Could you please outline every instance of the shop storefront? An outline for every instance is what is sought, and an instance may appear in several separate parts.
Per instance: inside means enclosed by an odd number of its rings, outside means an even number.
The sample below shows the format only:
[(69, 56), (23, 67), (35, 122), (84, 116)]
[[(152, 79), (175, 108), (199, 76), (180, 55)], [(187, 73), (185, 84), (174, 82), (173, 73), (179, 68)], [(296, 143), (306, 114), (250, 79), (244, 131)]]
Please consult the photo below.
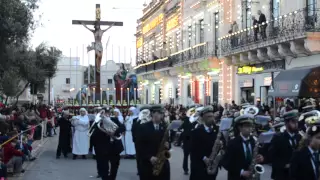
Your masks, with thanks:
[(251, 103), (254, 103), (259, 100), (263, 103), (268, 103), (269, 99), (268, 98), (268, 92), (272, 83), (272, 79), (278, 75), (280, 71), (285, 70), (285, 63), (284, 59), (279, 61), (268, 62), (243, 66), (238, 66), (236, 74), (236, 85), (237, 87), (235, 93), (235, 99), (237, 103), (242, 103), (243, 101), (247, 101)]

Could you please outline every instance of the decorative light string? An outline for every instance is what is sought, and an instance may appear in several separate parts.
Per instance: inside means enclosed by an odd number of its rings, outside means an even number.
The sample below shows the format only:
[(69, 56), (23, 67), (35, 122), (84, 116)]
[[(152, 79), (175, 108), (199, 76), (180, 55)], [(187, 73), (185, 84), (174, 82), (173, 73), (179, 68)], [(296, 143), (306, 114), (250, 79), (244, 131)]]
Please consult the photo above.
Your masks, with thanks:
[(163, 100), (163, 85), (164, 87), (163, 79), (160, 79), (160, 100)]
[(178, 96), (181, 96), (181, 88), (182, 84), (181, 79), (181, 75), (179, 75), (178, 78)]

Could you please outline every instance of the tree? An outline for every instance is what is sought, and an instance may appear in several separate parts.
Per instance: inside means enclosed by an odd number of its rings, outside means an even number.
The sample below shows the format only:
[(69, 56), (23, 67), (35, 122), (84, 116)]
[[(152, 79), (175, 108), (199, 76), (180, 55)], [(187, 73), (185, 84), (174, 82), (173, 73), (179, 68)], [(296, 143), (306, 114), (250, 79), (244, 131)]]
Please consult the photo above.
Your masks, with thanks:
[(37, 4), (38, 0), (23, 0), (25, 1), (17, 0), (1, 0), (0, 3), (0, 62), (1, 66), (0, 67), (0, 72), (2, 72), (10, 67), (9, 54), (7, 51), (10, 47), (19, 48), (27, 48), (26, 44), (29, 40), (30, 34), (35, 28), (37, 24), (33, 17), (33, 12), (38, 8)]
[(0, 3), (0, 78), (0, 88), (3, 94), (7, 96), (15, 97), (18, 102), (19, 97), (30, 84), (36, 84), (38, 88), (43, 88), (47, 79), (54, 77), (57, 67), (57, 63), (61, 55), (61, 51), (53, 47), (48, 48), (45, 44), (41, 44), (35, 49), (31, 49), (28, 44), (29, 39), (33, 30), (37, 27), (37, 23), (34, 19), (33, 14), (36, 9), (38, 9), (37, 0), (1, 0)]
[(32, 87), (44, 88), (45, 83), (48, 78), (53, 78), (56, 72), (57, 66), (58, 61), (61, 56), (61, 51), (54, 47), (48, 48), (45, 44), (41, 44), (34, 50), (30, 49), (21, 51), (14, 49), (8, 50), (11, 63), (10, 64), (11, 70), (5, 70), (0, 81), (0, 85), (3, 90), (3, 92), (6, 96), (15, 97), (17, 102), (20, 96), (32, 83)]

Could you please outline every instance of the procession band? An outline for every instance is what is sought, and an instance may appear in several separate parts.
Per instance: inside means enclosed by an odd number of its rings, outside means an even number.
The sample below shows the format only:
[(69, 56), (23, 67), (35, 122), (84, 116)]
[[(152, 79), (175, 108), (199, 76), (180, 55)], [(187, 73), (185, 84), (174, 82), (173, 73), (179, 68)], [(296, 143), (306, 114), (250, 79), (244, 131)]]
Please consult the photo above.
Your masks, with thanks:
[[(85, 108), (80, 110), (80, 115), (72, 118), (71, 123), (76, 129), (74, 137), (78, 141), (86, 135), (92, 145), (96, 159), (98, 175), (102, 180), (116, 180), (121, 154), (125, 153), (129, 158), (136, 159), (137, 169), (137, 174), (141, 180), (170, 180), (170, 151), (175, 140), (175, 145), (182, 144), (183, 154), (182, 170), (185, 175), (190, 174), (190, 180), (215, 180), (222, 168), (227, 170), (227, 180), (259, 180), (265, 172), (265, 165), (271, 166), (272, 171), (269, 179), (280, 180), (320, 180), (319, 172), (320, 126), (320, 112), (310, 105), (306, 106), (300, 114), (298, 110), (290, 109), (283, 113), (280, 120), (261, 113), (258, 107), (248, 104), (242, 104), (241, 106), (221, 115), (220, 111), (215, 111), (213, 106), (195, 107), (188, 109), (180, 108), (176, 120), (168, 121), (165, 107), (161, 105), (145, 105), (130, 108), (125, 120), (118, 109), (113, 110), (108, 107), (97, 108), (90, 127)], [(74, 157), (85, 154), (85, 149), (89, 148), (90, 144), (73, 142), (73, 151)], [(63, 153), (66, 151), (61, 144)], [(111, 111), (116, 112), (113, 117)]]

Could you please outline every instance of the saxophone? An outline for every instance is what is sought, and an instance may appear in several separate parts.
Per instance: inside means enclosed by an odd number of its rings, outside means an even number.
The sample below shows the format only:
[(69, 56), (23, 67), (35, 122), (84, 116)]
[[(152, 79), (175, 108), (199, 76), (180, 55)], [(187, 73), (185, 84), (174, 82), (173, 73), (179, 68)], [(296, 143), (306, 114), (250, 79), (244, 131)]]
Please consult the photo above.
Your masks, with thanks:
[(251, 163), (249, 167), (249, 171), (252, 172), (252, 176), (247, 180), (260, 180), (260, 175), (264, 173), (265, 171), (264, 167), (261, 164), (257, 164), (256, 159), (257, 156), (259, 152), (258, 153), (259, 147), (259, 142), (257, 138), (257, 135), (256, 130), (254, 130), (253, 137), (255, 141), (255, 145), (253, 150), (252, 153), (252, 159)]
[(212, 151), (209, 158), (209, 164), (207, 166), (207, 173), (210, 175), (216, 174), (218, 169), (218, 166), (223, 157), (224, 153), (224, 151), (222, 149), (223, 144), (222, 144), (221, 140), (222, 136), (222, 132), (219, 132), (216, 139), (212, 149)]
[(165, 146), (165, 142), (166, 144), (168, 137), (169, 139), (169, 130), (168, 125), (167, 127), (161, 142), (160, 145), (157, 155), (156, 154), (157, 161), (153, 166), (153, 175), (158, 176), (161, 172), (164, 164), (166, 160), (170, 158), (171, 156), (170, 152), (168, 150)]

